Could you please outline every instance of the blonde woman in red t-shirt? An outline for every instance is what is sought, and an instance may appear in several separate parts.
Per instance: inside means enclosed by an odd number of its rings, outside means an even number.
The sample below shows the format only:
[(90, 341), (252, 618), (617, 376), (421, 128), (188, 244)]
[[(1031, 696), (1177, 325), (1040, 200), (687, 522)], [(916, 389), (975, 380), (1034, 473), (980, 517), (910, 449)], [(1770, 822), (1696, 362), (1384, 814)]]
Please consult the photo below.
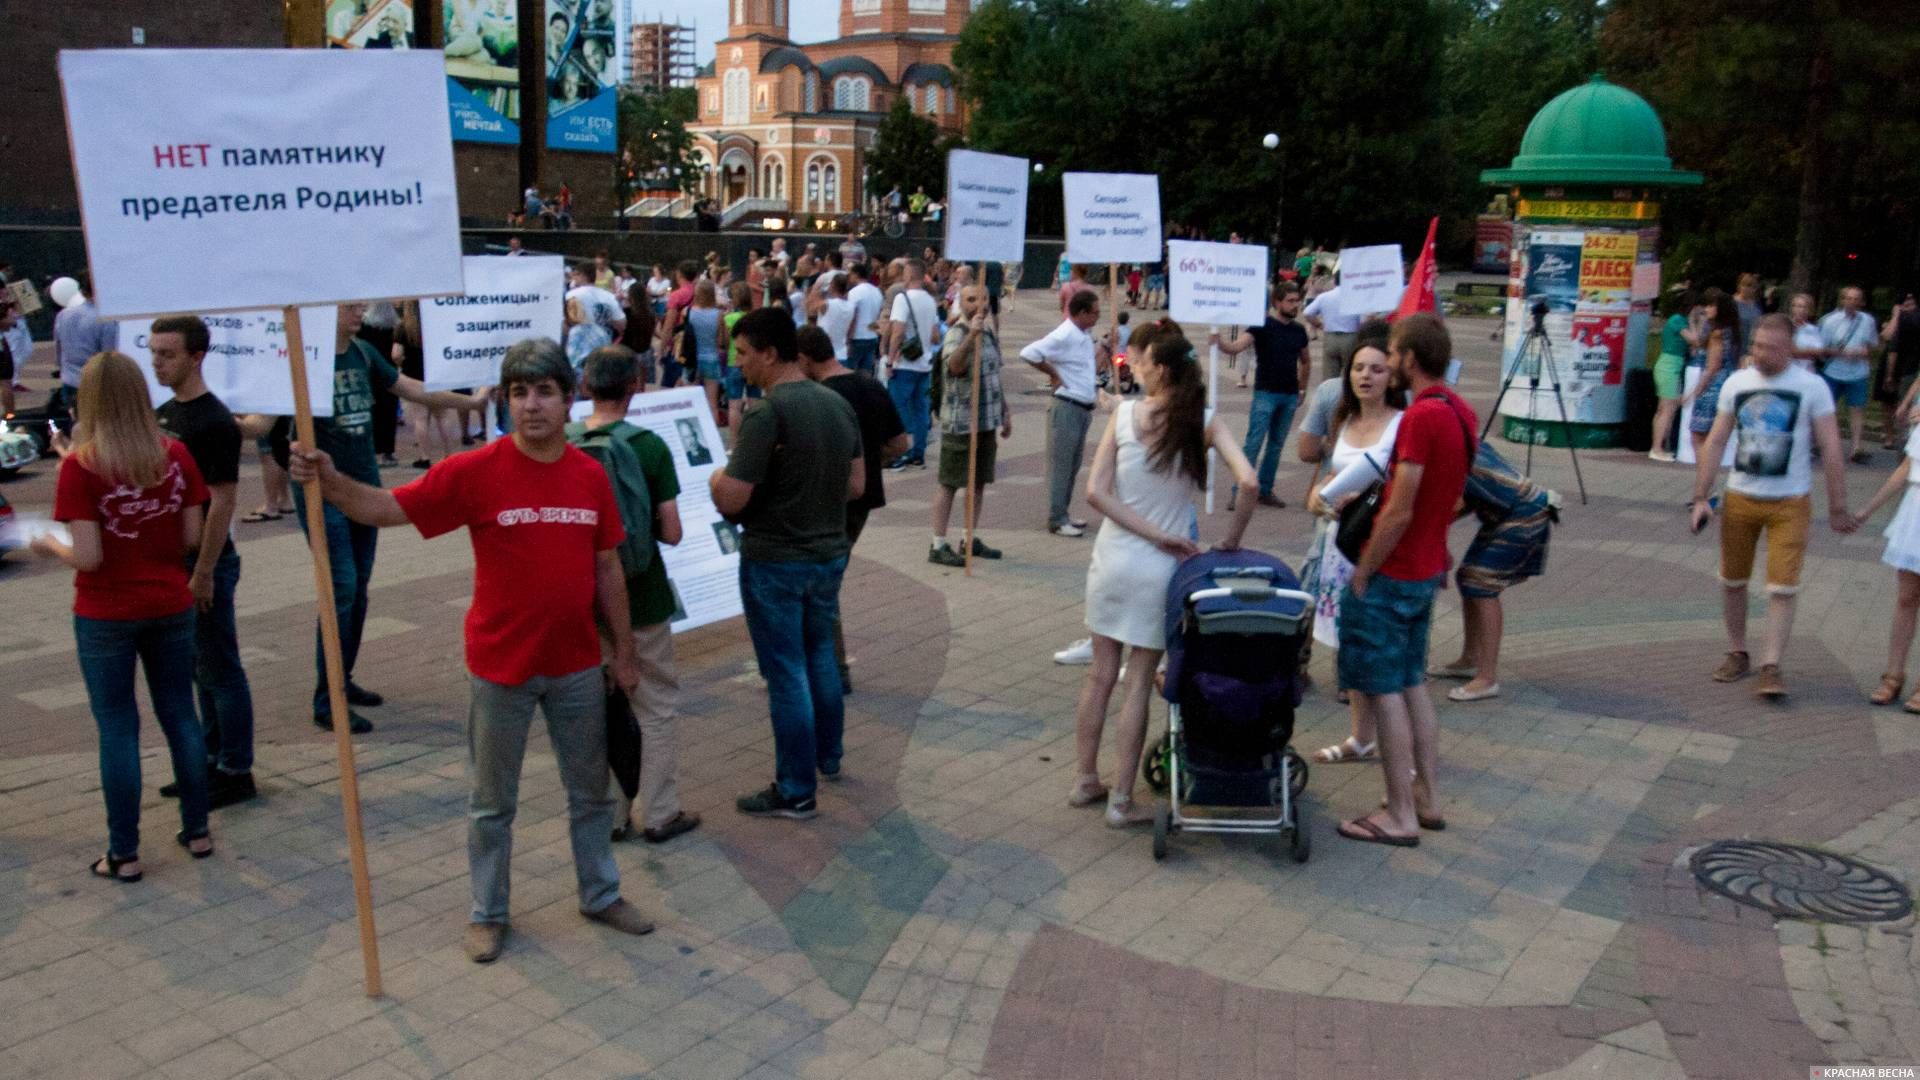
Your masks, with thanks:
[(195, 616), (185, 557), (197, 547), (209, 493), (187, 449), (158, 428), (143, 375), (133, 361), (117, 351), (92, 356), (83, 370), (77, 397), (75, 443), (62, 449), (53, 516), (70, 527), (71, 543), (44, 534), (31, 545), (36, 553), (62, 560), (75, 570), (74, 624), (78, 658), (99, 733), (102, 782), (110, 834), (107, 851), (90, 866), (92, 874), (125, 883), (141, 880), (139, 823), (142, 784), (139, 748), (139, 715), (133, 686), (136, 663), (143, 668), (157, 719), (167, 740), (178, 787), (182, 828), (176, 839), (195, 859), (211, 856), (205, 742), (194, 704)]

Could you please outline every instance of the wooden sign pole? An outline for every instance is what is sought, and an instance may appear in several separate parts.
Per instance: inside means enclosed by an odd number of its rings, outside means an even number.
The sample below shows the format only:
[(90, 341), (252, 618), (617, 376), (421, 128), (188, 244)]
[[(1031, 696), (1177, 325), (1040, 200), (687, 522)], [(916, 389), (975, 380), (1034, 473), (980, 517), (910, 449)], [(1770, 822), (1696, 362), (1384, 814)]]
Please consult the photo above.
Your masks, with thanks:
[[(316, 599), (340, 775), (342, 799), (364, 967), (365, 991), (370, 998), (383, 995), (370, 880), (362, 823), (354, 749), (351, 738), (343, 657), (326, 537), (323, 494), (317, 477), (303, 484), (308, 539), (313, 561)], [(295, 430), (301, 446), (311, 448), (316, 444), (299, 308), (283, 307), (295, 405)]]
[[(972, 394), (970, 409), (967, 483), (964, 499), (965, 527), (964, 576), (970, 577), (972, 573), (974, 540), (977, 510), (975, 498), (980, 428), (982, 417), (980, 402), (981, 383), (980, 332), (970, 333), (971, 370), (970, 377)], [(986, 261), (982, 260), (978, 266), (978, 276), (983, 297), (983, 314), (990, 312), (992, 298), (986, 295)]]
[[(1218, 372), (1217, 370), (1220, 352), (1218, 343), (1210, 343), (1207, 366), (1207, 401), (1209, 416), (1217, 409)], [(1211, 516), (1215, 511), (1214, 479), (1216, 456), (1216, 451), (1209, 447), (1207, 459), (1207, 480), (1205, 498), (1205, 512)], [(1212, 326), (1208, 337), (1212, 338), (1218, 327)]]

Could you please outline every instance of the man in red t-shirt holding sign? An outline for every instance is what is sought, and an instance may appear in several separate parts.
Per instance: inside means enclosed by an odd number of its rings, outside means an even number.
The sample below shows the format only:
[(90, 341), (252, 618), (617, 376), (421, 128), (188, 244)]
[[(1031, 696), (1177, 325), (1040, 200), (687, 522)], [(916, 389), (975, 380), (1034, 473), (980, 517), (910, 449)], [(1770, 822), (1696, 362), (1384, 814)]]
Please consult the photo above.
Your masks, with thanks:
[(595, 616), (613, 651), (613, 676), (623, 691), (632, 692), (637, 680), (623, 571), (616, 549), (624, 536), (610, 482), (600, 464), (567, 443), (564, 433), (574, 386), (574, 373), (558, 343), (534, 338), (510, 348), (498, 378), (513, 417), (513, 436), (447, 459), (413, 482), (390, 492), (343, 476), (324, 453), (294, 445), (290, 470), (298, 483), (318, 475), (327, 500), (356, 522), (381, 527), (412, 524), (428, 539), (466, 526), (475, 554), (475, 591), (465, 624), (466, 663), (471, 674), (469, 858), (474, 902), (465, 945), (474, 962), (490, 962), (500, 953), (508, 926), (511, 834), (525, 744), (536, 704), (544, 712), (569, 804), (570, 835), (582, 914), (627, 934), (648, 934), (654, 925), (620, 897), (619, 877), (610, 844), (614, 803), (609, 794), (601, 651)]
[(1352, 840), (1409, 847), (1418, 845), (1420, 828), (1442, 829), (1433, 783), (1437, 767), (1437, 717), (1424, 681), (1432, 603), (1448, 571), (1447, 530), (1456, 516), (1476, 447), (1474, 411), (1444, 384), (1451, 353), (1450, 335), (1437, 316), (1420, 312), (1395, 322), (1388, 345), (1393, 382), (1406, 388), (1412, 403), (1401, 420), (1381, 509), (1341, 602), (1338, 667), (1341, 685), (1355, 695), (1357, 707), (1373, 709), (1388, 795), (1384, 811), (1340, 824), (1340, 835)]

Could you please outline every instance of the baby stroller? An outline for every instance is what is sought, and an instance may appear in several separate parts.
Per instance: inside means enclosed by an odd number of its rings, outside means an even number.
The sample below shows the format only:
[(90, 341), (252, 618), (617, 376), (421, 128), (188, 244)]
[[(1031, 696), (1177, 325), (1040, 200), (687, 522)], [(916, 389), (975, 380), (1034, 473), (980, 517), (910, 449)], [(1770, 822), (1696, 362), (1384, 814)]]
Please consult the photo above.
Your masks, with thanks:
[[(1167, 662), (1163, 694), (1169, 702), (1168, 732), (1161, 746), (1148, 756), (1150, 785), (1165, 790), (1169, 801), (1154, 821), (1152, 852), (1157, 860), (1165, 857), (1169, 836), (1182, 831), (1290, 835), (1290, 855), (1296, 863), (1308, 860), (1311, 847), (1298, 797), (1308, 781), (1307, 763), (1289, 746), (1303, 689), (1297, 678), (1301, 640), (1311, 627), (1313, 601), (1284, 562), (1265, 553), (1243, 550), (1207, 552), (1183, 562), (1175, 571), (1167, 596)], [(1198, 817), (1182, 812), (1194, 805), (1225, 812)]]

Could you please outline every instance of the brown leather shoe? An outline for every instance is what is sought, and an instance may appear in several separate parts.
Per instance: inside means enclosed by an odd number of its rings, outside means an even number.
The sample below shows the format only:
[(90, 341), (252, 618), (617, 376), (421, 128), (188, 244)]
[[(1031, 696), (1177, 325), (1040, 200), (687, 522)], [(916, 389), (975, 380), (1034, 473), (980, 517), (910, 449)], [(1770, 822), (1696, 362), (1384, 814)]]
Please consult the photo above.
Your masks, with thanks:
[(1778, 699), (1787, 696), (1788, 692), (1783, 681), (1779, 665), (1775, 664), (1764, 664), (1759, 667), (1755, 692), (1757, 696), (1767, 699)]
[(502, 951), (508, 928), (506, 924), (484, 923), (470, 923), (465, 932), (464, 939), (465, 951), (473, 962), (482, 964), (494, 961)]
[(655, 929), (654, 923), (642, 915), (639, 910), (622, 898), (614, 901), (611, 905), (596, 912), (582, 913), (590, 920), (604, 924), (619, 932), (637, 936), (649, 934)]
[(1724, 683), (1733, 682), (1745, 677), (1750, 671), (1749, 653), (1742, 651), (1729, 651), (1723, 661), (1711, 676), (1714, 681)]

